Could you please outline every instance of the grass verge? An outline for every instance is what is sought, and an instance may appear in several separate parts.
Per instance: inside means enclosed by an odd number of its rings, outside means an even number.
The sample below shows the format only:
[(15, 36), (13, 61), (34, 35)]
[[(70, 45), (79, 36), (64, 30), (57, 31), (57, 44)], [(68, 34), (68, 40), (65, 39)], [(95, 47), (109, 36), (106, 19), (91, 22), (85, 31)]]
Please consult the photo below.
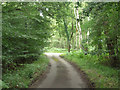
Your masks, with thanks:
[(49, 61), (48, 59), (45, 55), (41, 55), (39, 59), (40, 60), (35, 61), (31, 64), (25, 64), (24, 67), (19, 67), (16, 71), (10, 72), (10, 71), (5, 74), (3, 74), (2, 79), (3, 79), (2, 83), (2, 87), (5, 88), (28, 88), (28, 87), (34, 79), (45, 71), (48, 65)]
[(67, 49), (57, 48), (47, 48), (46, 46), (45, 51), (49, 53), (49, 52), (52, 53), (66, 53), (67, 51)]
[[(54, 48), (56, 47), (50, 48), (46, 47), (45, 50), (45, 52), (50, 53), (67, 53), (68, 51), (68, 49), (66, 48)], [(77, 50), (71, 49), (71, 51), (75, 51)]]
[(94, 56), (89, 55), (85, 55), (80, 52), (71, 52), (73, 53), (69, 53), (61, 55), (63, 57), (67, 60), (68, 60), (73, 63), (74, 63), (79, 67), (80, 67), (81, 70), (85, 72), (88, 76), (88, 77), (92, 83), (93, 81), (95, 85), (95, 88), (117, 88), (119, 87), (120, 89), (119, 84), (119, 78), (118, 74), (119, 70), (111, 67), (105, 66), (99, 63), (98, 61), (98, 57), (94, 55)]

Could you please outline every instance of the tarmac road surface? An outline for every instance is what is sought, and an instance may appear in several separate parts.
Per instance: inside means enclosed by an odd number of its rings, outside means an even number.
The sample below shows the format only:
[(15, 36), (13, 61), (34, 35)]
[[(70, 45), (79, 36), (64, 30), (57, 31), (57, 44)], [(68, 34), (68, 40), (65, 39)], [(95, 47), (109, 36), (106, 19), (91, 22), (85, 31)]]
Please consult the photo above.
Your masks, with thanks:
[(69, 63), (60, 57), (58, 56), (62, 53), (45, 53), (49, 59), (50, 61), (51, 67), (49, 73), (47, 73), (46, 78), (45, 76), (44, 80), (40, 81), (38, 80), (29, 88), (88, 88), (88, 86), (84, 81), (76, 69)]

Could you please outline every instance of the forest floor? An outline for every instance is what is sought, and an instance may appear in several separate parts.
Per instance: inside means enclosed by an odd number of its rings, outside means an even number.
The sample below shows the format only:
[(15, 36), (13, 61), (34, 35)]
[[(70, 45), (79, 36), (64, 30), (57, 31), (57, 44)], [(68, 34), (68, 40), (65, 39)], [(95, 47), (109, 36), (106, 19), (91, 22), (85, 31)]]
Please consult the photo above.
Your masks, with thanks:
[(50, 61), (51, 67), (49, 71), (46, 75), (46, 77), (44, 74), (44, 78), (43, 76), (41, 81), (41, 79), (35, 80), (37, 81), (33, 83), (30, 87), (31, 88), (90, 88), (91, 86), (88, 79), (84, 77), (86, 76), (81, 72), (78, 71), (77, 68), (76, 68), (72, 65), (60, 57), (58, 56), (62, 53), (45, 53), (49, 59)]

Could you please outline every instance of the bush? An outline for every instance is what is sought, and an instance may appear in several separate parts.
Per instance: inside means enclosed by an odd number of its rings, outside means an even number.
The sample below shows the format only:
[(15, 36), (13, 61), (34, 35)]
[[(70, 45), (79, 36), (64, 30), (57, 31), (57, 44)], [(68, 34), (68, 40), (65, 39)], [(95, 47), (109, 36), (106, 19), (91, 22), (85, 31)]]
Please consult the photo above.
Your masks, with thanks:
[(5, 74), (4, 73), (2, 77), (3, 83), (2, 87), (5, 88), (28, 88), (28, 86), (31, 82), (33, 80), (37, 77), (36, 76), (40, 75), (44, 70), (45, 72), (47, 65), (48, 67), (48, 62), (49, 62), (47, 58), (44, 56), (40, 56), (38, 61), (34, 61), (34, 63), (28, 64), (24, 64), (24, 67), (17, 68), (17, 70), (15, 71), (10, 72), (12, 71), (10, 71)]

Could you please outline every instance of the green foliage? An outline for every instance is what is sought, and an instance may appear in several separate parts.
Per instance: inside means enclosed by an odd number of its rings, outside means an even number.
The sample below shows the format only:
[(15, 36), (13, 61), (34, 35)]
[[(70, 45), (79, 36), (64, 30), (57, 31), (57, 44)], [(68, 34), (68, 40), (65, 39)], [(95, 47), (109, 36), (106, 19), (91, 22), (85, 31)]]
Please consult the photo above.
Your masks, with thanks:
[[(110, 60), (112, 61), (111, 64), (113, 66), (119, 67), (117, 66), (119, 65), (115, 65), (119, 62), (120, 51), (118, 50), (119, 46), (119, 37), (120, 35), (118, 26), (119, 24), (119, 18), (118, 12), (119, 4), (117, 2), (103, 3), (105, 2), (100, 3), (96, 3), (90, 2), (92, 3), (86, 3), (86, 6), (84, 7), (83, 12), (82, 12), (85, 18), (83, 19), (82, 23), (83, 37), (84, 37), (83, 40), (84, 42), (82, 43), (83, 45), (88, 47), (88, 50), (91, 54), (90, 47), (90, 46), (95, 47), (92, 51), (93, 52), (97, 54), (98, 56), (104, 53), (109, 53)], [(86, 36), (86, 34), (89, 30), (90, 35), (88, 36)], [(87, 19), (88, 18), (90, 19)], [(88, 44), (85, 44), (86, 43)]]
[(89, 54), (87, 55), (85, 55), (81, 52), (72, 52), (70, 53), (61, 55), (68, 60), (76, 64), (80, 67), (81, 70), (85, 71), (85, 72), (88, 76), (88, 77), (91, 81), (95, 83), (95, 87), (98, 88), (118, 88), (119, 83), (118, 79), (119, 81), (119, 75), (118, 77), (119, 70), (117, 69), (112, 68), (107, 66), (105, 66), (101, 64), (100, 63), (98, 60), (99, 57), (96, 55), (93, 56)]
[(46, 57), (42, 55), (43, 56), (39, 57), (38, 61), (35, 61), (31, 64), (25, 64), (24, 67), (20, 67), (20, 69), (18, 66), (17, 71), (12, 71), (14, 72), (9, 71), (7, 74), (3, 74), (2, 79), (3, 79), (2, 86), (4, 88), (28, 88), (28, 87), (32, 80), (33, 80), (38, 76), (43, 73), (44, 70), (45, 72), (47, 65), (48, 67), (48, 62), (49, 62), (47, 58)]
[[(12, 2), (10, 3), (3, 3), (3, 10), (2, 8), (3, 18), (2, 16), (3, 23), (2, 28), (3, 26), (2, 37), (3, 41), (2, 43), (2, 47), (3, 53), (2, 51), (3, 58), (2, 56), (3, 62), (3, 71), (5, 71), (7, 69), (13, 69), (15, 65), (16, 66), (17, 66), (26, 62), (31, 62), (38, 59), (39, 56), (42, 52), (43, 54), (43, 48), (48, 45), (48, 43), (47, 41), (50, 36), (52, 29), (50, 32), (50, 24), (51, 24), (49, 16), (50, 15), (46, 14), (50, 12), (46, 10), (47, 6), (46, 7), (42, 7), (43, 3), (39, 4), (40, 3), (23, 3), (19, 2), (19, 3)], [(44, 15), (44, 17), (41, 15), (40, 17), (40, 13)], [(41, 13), (40, 11), (41, 9)]]
[[(33, 77), (34, 71), (36, 71), (36, 67), (32, 62), (39, 59), (39, 56), (47, 49), (47, 52), (66, 52), (66, 48), (70, 49), (72, 48), (73, 53), (68, 53), (66, 57), (85, 69), (86, 73), (90, 73), (90, 76), (94, 82), (94, 75), (97, 73), (105, 79), (97, 79), (97, 84), (101, 84), (101, 87), (116, 87), (117, 83), (116, 79), (119, 77), (112, 75), (117, 71), (110, 67), (106, 67), (99, 64), (118, 67), (120, 66), (120, 36), (119, 25), (120, 27), (119, 12), (120, 8), (119, 3), (115, 2), (107, 3), (95, 3), (97, 2), (86, 3), (76, 2), (78, 3), (55, 2), (43, 2), (39, 3), (35, 2), (3, 2), (2, 5), (2, 30), (3, 28), (2, 35), (2, 47), (3, 79), (3, 86), (6, 87), (10, 86), (11, 87), (26, 87), (30, 83), (29, 79)], [(82, 39), (83, 40), (79, 41), (78, 37), (80, 37), (76, 25), (76, 19), (80, 22), (80, 26), (82, 30)], [(79, 19), (75, 17), (74, 12), (74, 8), (78, 8), (79, 12)], [(21, 71), (17, 73), (18, 67), (20, 67)], [(22, 71), (24, 64), (26, 69)], [(42, 67), (38, 65), (38, 68), (42, 69)], [(109, 85), (105, 84), (104, 83), (107, 83), (110, 82)], [(83, 49), (80, 52), (79, 48)], [(23, 77), (27, 78), (24, 81)], [(29, 73), (23, 73), (27, 71)], [(15, 77), (13, 79), (13, 73)], [(17, 82), (18, 86), (15, 86)], [(49, 47), (50, 48), (45, 48), (43, 47)], [(80, 47), (78, 45), (80, 42)], [(110, 70), (112, 70), (111, 75)], [(112, 77), (111, 80), (109, 77)], [(87, 53), (87, 55), (83, 54)], [(108, 76), (107, 78), (106, 72)], [(23, 81), (26, 83), (22, 83)]]
[(46, 48), (46, 52), (57, 53), (66, 53), (67, 51), (67, 49), (57, 48), (52, 48), (46, 47), (45, 50)]

